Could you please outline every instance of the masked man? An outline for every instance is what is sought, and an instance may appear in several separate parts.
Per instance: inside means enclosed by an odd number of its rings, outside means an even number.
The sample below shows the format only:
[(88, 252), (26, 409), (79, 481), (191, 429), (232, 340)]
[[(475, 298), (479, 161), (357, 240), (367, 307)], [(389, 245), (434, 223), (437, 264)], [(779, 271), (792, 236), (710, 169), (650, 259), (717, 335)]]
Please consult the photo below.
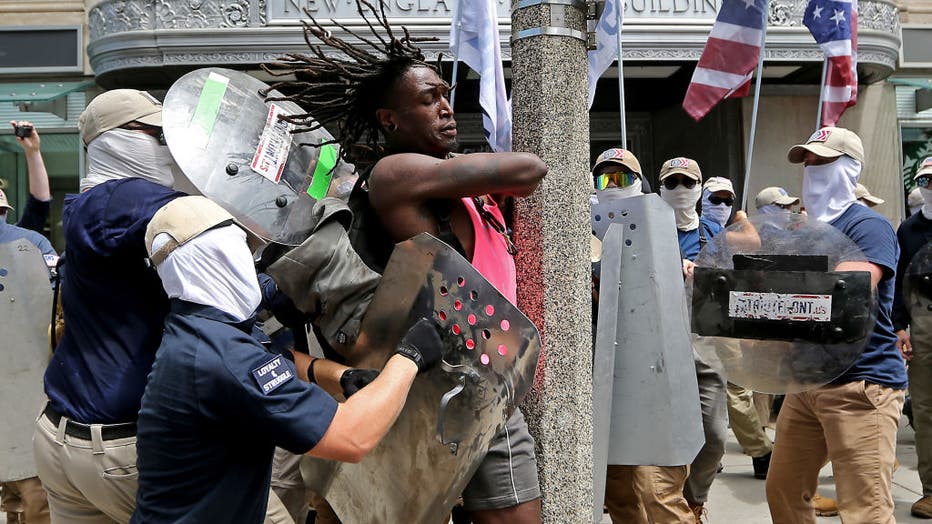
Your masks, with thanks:
[(732, 183), (729, 179), (721, 177), (710, 177), (703, 185), (701, 204), (701, 217), (716, 223), (723, 228), (727, 225), (732, 213), (733, 205), (736, 197)]
[(792, 212), (792, 207), (799, 204), (800, 198), (789, 196), (785, 188), (772, 186), (766, 188), (759, 192), (755, 198), (755, 206), (759, 214), (764, 215), (775, 215), (788, 214)]

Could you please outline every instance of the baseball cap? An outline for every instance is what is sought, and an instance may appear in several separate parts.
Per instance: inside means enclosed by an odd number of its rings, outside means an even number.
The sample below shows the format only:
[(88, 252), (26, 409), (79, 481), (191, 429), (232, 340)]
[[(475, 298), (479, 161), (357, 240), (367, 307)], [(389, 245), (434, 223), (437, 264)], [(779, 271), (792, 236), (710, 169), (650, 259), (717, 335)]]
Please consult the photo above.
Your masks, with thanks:
[[(217, 227), (234, 223), (234, 217), (219, 205), (203, 196), (183, 196), (175, 199), (159, 209), (152, 217), (147, 227), (145, 235), (145, 244), (151, 260), (154, 265), (159, 265), (176, 249), (204, 232)], [(165, 233), (172, 239), (154, 249), (153, 242), (158, 234)]]
[(773, 204), (782, 205), (797, 205), (801, 200), (797, 197), (793, 197), (788, 195), (785, 189), (773, 186), (772, 187), (768, 187), (759, 192), (755, 198), (755, 205), (757, 209)]
[(694, 160), (683, 157), (677, 157), (664, 162), (660, 171), (659, 178), (661, 181), (672, 174), (679, 173), (683, 174), (700, 182), (702, 181), (702, 175), (698, 163)]
[(622, 165), (638, 175), (643, 175), (639, 162), (635, 156), (629, 151), (621, 148), (611, 148), (600, 154), (598, 159), (591, 169), (593, 173), (602, 166), (609, 164), (613, 164)]
[(703, 184), (703, 189), (708, 190), (711, 194), (720, 191), (727, 191), (731, 194), (733, 198), (736, 197), (732, 182), (728, 179), (723, 177), (711, 177)]
[(862, 143), (858, 135), (848, 129), (836, 127), (824, 127), (812, 134), (805, 144), (799, 144), (792, 147), (789, 151), (787, 156), (790, 163), (802, 163), (806, 151), (809, 151), (821, 157), (830, 158), (836, 158), (846, 154), (864, 165), (864, 152)]
[(83, 142), (87, 145), (98, 136), (105, 132), (122, 126), (130, 122), (135, 121), (158, 127), (162, 126), (162, 104), (148, 92), (131, 89), (115, 89), (101, 94), (92, 100), (80, 116), (78, 126)]
[(5, 209), (13, 211), (15, 209), (11, 206), (10, 206), (7, 198), (4, 191), (0, 188), (0, 210)]
[(878, 197), (872, 195), (866, 187), (862, 184), (858, 183), (855, 190), (855, 198), (859, 200), (863, 199), (875, 205), (883, 204), (885, 200)]
[(924, 175), (928, 176), (932, 176), (932, 155), (923, 160), (914, 176), (914, 180)]

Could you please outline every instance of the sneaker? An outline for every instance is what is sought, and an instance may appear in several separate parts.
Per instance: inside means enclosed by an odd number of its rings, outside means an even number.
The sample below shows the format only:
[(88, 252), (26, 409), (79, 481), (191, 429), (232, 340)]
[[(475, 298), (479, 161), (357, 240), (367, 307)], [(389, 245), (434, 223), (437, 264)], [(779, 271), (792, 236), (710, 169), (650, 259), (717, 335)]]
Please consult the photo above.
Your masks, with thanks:
[(924, 496), (912, 505), (911, 510), (911, 515), (915, 517), (926, 519), (932, 518), (932, 496)]
[(695, 518), (695, 524), (703, 524), (703, 517), (707, 516), (707, 511), (704, 507), (704, 503), (694, 503), (687, 501), (690, 511), (694, 514)]
[(752, 458), (753, 469), (755, 478), (763, 480), (766, 479), (769, 468), (772, 452), (768, 452), (766, 455)]
[(838, 515), (838, 510), (836, 500), (834, 499), (822, 497), (817, 493), (815, 493), (812, 498), (812, 504), (815, 510), (816, 515), (825, 517), (836, 516)]

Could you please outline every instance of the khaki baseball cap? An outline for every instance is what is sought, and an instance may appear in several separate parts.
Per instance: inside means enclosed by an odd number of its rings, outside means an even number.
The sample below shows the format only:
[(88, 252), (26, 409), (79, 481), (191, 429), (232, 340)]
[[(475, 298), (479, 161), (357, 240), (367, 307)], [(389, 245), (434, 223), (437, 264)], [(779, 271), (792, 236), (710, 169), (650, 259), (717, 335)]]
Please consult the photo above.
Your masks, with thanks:
[(711, 194), (720, 191), (728, 191), (734, 199), (736, 196), (732, 183), (729, 179), (722, 177), (711, 177), (703, 184), (703, 189), (708, 190)]
[(855, 190), (855, 198), (859, 200), (863, 199), (875, 205), (883, 204), (885, 200), (878, 197), (872, 195), (866, 187), (862, 184), (858, 183)]
[(82, 139), (86, 145), (104, 132), (120, 127), (130, 122), (136, 121), (149, 125), (162, 127), (162, 104), (148, 92), (131, 89), (117, 89), (102, 93), (90, 102), (80, 116), (78, 126)]
[[(173, 200), (158, 210), (152, 217), (147, 227), (145, 235), (145, 245), (151, 261), (156, 266), (160, 264), (176, 249), (204, 232), (217, 227), (234, 223), (234, 217), (219, 205), (203, 196), (185, 196)], [(153, 242), (159, 233), (165, 233), (171, 236), (170, 240), (153, 251)]]
[(914, 176), (914, 180), (922, 176), (932, 176), (932, 157), (928, 157), (923, 160)]
[(630, 151), (620, 148), (611, 148), (600, 154), (598, 159), (591, 169), (593, 173), (599, 168), (608, 164), (615, 164), (623, 166), (635, 173), (642, 176), (643, 174), (638, 160)]
[(661, 181), (673, 174), (680, 173), (692, 178), (698, 182), (702, 182), (702, 175), (698, 163), (694, 160), (683, 157), (677, 157), (664, 162), (660, 171), (659, 178)]
[(784, 188), (772, 186), (773, 187), (768, 187), (759, 192), (755, 198), (755, 205), (757, 209), (759, 209), (767, 205), (775, 204), (780, 205), (797, 205), (801, 200), (797, 197), (789, 196)]
[(3, 190), (0, 190), (0, 210), (5, 209), (13, 211), (15, 209), (11, 206), (10, 206), (7, 198)]
[(848, 129), (836, 127), (824, 127), (812, 134), (806, 143), (793, 146), (789, 151), (787, 156), (790, 163), (802, 163), (806, 151), (809, 151), (821, 157), (830, 158), (836, 158), (846, 154), (864, 165), (864, 152), (862, 143), (858, 135)]

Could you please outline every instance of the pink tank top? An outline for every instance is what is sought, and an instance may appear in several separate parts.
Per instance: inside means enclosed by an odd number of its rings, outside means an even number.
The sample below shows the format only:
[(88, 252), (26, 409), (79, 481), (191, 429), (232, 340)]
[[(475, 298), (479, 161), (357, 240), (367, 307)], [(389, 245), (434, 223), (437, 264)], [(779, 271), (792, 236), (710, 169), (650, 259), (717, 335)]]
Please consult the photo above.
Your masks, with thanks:
[[(461, 198), (468, 212), (473, 226), (475, 239), (471, 264), (512, 303), (516, 304), (516, 271), (513, 258), (508, 252), (506, 243), (502, 235), (485, 223), (476, 208), (472, 198)], [(489, 203), (485, 204), (484, 208), (504, 224), (505, 222), (501, 212), (493, 200), (489, 199)]]

